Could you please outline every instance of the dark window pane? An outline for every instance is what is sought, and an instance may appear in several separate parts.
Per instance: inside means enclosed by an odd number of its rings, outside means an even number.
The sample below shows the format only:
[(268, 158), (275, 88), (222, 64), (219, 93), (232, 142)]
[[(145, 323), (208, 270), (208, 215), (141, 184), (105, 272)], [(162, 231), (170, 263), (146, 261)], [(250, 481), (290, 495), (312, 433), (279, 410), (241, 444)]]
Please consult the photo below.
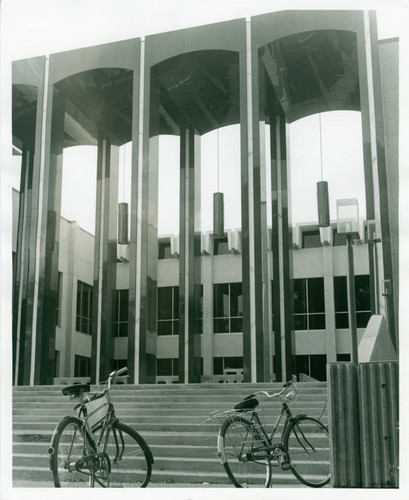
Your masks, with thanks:
[(335, 312), (347, 312), (348, 310), (347, 282), (346, 276), (338, 276), (334, 278), (334, 292)]
[(307, 284), (308, 282), (308, 313), (317, 313), (325, 311), (324, 286), (324, 279), (320, 277), (318, 278), (309, 278)]
[(158, 258), (161, 259), (167, 259), (172, 258), (171, 251), (171, 245), (170, 241), (165, 241), (167, 242), (160, 242), (159, 245), (159, 253)]
[(306, 294), (306, 279), (294, 279), (294, 313), (307, 313)]
[(307, 320), (307, 315), (305, 314), (299, 315), (301, 314), (298, 314), (294, 316), (295, 327), (294, 325), (295, 330), (306, 330), (308, 329)]
[(370, 299), (369, 276), (367, 275), (356, 275), (355, 278), (355, 293), (356, 311), (370, 311), (371, 307)]
[(357, 328), (366, 328), (368, 323), (371, 316), (371, 312), (369, 311), (367, 312), (357, 312), (356, 316)]
[(325, 314), (311, 314), (313, 315), (309, 315), (309, 330), (312, 330), (325, 329)]
[(223, 358), (221, 357), (217, 357), (213, 358), (213, 374), (216, 375), (222, 375), (223, 373)]
[(326, 355), (310, 355), (310, 367), (311, 371), (310, 376), (320, 381), (326, 381), (326, 364), (327, 360)]
[(172, 287), (173, 299), (173, 318), (175, 319), (179, 319), (179, 287)]
[(160, 335), (172, 335), (172, 320), (163, 320), (157, 322), (157, 334)]
[(129, 291), (127, 290), (120, 290), (117, 292), (120, 292), (119, 297), (120, 298), (119, 303), (119, 313), (118, 320), (121, 321), (127, 322), (128, 320), (128, 303)]
[(242, 287), (242, 283), (230, 283), (230, 316), (243, 316), (243, 304)]
[(201, 319), (196, 319), (196, 334), (203, 334), (203, 320)]
[(214, 294), (213, 299), (213, 314), (215, 318), (228, 317), (229, 315), (229, 288), (228, 284), (218, 284), (213, 286), (213, 290)]
[(118, 336), (121, 337), (127, 337), (128, 335), (128, 324), (127, 322), (125, 323), (119, 323), (118, 326)]
[(337, 354), (337, 361), (342, 362), (350, 362), (351, 358), (351, 355), (349, 354)]
[(173, 333), (174, 335), (178, 335), (179, 333), (179, 320), (174, 320), (173, 323)]
[(173, 358), (172, 360), (172, 364), (173, 370), (172, 375), (178, 375), (179, 373), (179, 359), (177, 358)]
[(227, 237), (224, 237), (220, 238), (214, 238), (214, 255), (219, 255), (231, 253), (229, 251), (228, 245), (228, 241)]
[(230, 331), (233, 332), (242, 332), (243, 330), (243, 322), (242, 318), (231, 318), (231, 326)]
[(158, 289), (158, 320), (167, 319), (172, 319), (172, 287), (162, 287)]
[(243, 367), (243, 357), (225, 357), (224, 360), (224, 369), (229, 369), (227, 368), (234, 369), (242, 369)]
[(172, 371), (172, 358), (167, 358), (163, 359), (157, 359), (157, 375), (160, 376), (169, 376), (173, 374)]
[(335, 316), (336, 329), (342, 329), (349, 328), (349, 322), (348, 313), (336, 313)]
[(309, 359), (308, 355), (297, 355), (296, 358), (296, 368), (297, 374), (303, 373), (309, 375)]
[(314, 230), (310, 231), (303, 231), (302, 234), (302, 248), (312, 248), (321, 247), (320, 234), (319, 230)]
[(214, 327), (214, 333), (228, 333), (229, 331), (229, 320), (227, 319), (214, 319), (213, 325)]

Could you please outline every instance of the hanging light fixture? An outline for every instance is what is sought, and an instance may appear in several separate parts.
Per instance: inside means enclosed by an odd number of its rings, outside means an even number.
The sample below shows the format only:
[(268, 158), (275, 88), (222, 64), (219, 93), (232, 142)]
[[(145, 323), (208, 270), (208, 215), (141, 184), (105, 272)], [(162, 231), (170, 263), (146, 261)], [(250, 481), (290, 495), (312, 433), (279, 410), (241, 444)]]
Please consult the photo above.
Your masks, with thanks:
[[(118, 203), (118, 244), (123, 245), (128, 244), (128, 203), (124, 202)], [(123, 150), (123, 166), (122, 173), (123, 171), (122, 180), (122, 200), (126, 199), (125, 198), (125, 144)]]
[(219, 129), (217, 129), (217, 191), (213, 195), (213, 230), (214, 236), (224, 236), (224, 196), (219, 187), (220, 180), (219, 163)]
[(328, 182), (323, 180), (323, 168), (322, 141), (321, 118), (321, 113), (319, 113), (320, 144), (321, 175), (321, 181), (317, 182), (317, 196), (318, 208), (319, 228), (325, 228), (330, 226), (329, 202), (328, 187)]

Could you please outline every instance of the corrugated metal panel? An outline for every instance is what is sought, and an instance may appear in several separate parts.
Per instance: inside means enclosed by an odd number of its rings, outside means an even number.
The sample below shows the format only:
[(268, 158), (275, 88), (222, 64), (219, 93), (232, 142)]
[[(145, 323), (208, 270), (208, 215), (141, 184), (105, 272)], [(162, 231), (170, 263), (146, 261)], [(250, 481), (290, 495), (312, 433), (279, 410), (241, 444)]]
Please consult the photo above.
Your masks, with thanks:
[(327, 367), (329, 414), (330, 448), (331, 480), (334, 487), (361, 487), (359, 427), (357, 367), (352, 363), (329, 363)]
[(398, 430), (399, 420), (399, 364), (395, 362), (380, 362), (378, 363), (364, 363), (359, 366), (359, 371), (361, 442), (362, 474), (362, 487), (399, 487), (399, 434)]

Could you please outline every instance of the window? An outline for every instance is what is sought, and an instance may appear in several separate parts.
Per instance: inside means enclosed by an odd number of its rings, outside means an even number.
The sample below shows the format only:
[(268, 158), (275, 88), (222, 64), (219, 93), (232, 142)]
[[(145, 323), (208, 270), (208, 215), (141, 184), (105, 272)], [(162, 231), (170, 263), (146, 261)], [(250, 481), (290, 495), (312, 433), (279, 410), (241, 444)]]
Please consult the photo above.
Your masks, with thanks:
[(114, 321), (114, 337), (128, 337), (128, 316), (129, 294), (129, 290), (116, 290), (115, 312)]
[(327, 362), (326, 355), (297, 355), (296, 358), (296, 367), (297, 375), (301, 373), (320, 381), (326, 381), (326, 364)]
[(156, 376), (175, 376), (179, 374), (179, 362), (178, 358), (158, 358), (156, 361)]
[(325, 329), (325, 310), (324, 287), (324, 278), (309, 278), (307, 279), (294, 279), (294, 316), (295, 330), (316, 330)]
[(76, 331), (77, 331), (91, 335), (92, 333), (92, 313), (93, 291), (92, 286), (78, 280), (77, 283), (77, 294), (76, 317)]
[(158, 287), (158, 302), (157, 306), (158, 308), (157, 331), (158, 335), (178, 335), (179, 329), (179, 287)]
[(243, 357), (213, 357), (213, 375), (224, 375), (224, 370), (233, 369), (243, 369)]
[(230, 253), (228, 245), (228, 240), (227, 236), (222, 236), (224, 237), (214, 237), (213, 242), (213, 246), (214, 246), (213, 250), (213, 254), (216, 255), (221, 255), (228, 254)]
[(61, 313), (62, 293), (62, 273), (58, 272), (57, 296), (56, 320), (56, 325), (60, 327), (61, 325)]
[(159, 249), (158, 258), (159, 260), (168, 259), (172, 258), (171, 249), (171, 245), (170, 240), (165, 240), (167, 241), (160, 241), (159, 244)]
[(336, 359), (337, 357), (337, 362), (350, 362), (351, 360), (351, 355), (349, 354), (337, 354)]
[(198, 285), (196, 286), (195, 287), (195, 312), (196, 330), (195, 334), (203, 334), (203, 285)]
[(74, 377), (89, 377), (91, 372), (91, 358), (79, 355), (75, 355)]
[[(122, 369), (120, 368), (127, 367), (128, 360), (126, 359), (115, 359), (111, 360), (111, 369), (112, 371)], [(126, 375), (126, 373), (123, 374)]]
[(303, 231), (302, 232), (302, 247), (303, 249), (321, 247), (320, 233), (318, 228), (317, 230)]
[[(369, 279), (369, 275), (356, 275), (354, 280), (355, 282), (355, 295), (356, 317), (357, 327), (362, 329), (366, 327), (371, 315)], [(338, 329), (349, 328), (348, 305), (347, 278), (346, 276), (338, 276), (334, 278), (334, 290), (335, 312), (336, 328)]]
[(225, 284), (219, 284), (213, 285), (213, 314), (214, 318), (213, 323), (213, 329), (214, 333), (223, 333), (242, 332), (243, 308), (242, 283), (229, 283)]

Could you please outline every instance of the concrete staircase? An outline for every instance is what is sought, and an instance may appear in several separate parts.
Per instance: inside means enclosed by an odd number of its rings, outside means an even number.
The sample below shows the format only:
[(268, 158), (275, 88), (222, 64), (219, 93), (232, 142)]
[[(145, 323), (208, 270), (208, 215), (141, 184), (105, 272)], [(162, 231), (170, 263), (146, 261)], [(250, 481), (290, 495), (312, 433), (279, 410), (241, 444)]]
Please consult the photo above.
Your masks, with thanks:
[[(256, 390), (279, 391), (283, 385), (278, 383), (258, 384), (240, 384), (138, 385), (117, 385), (112, 388), (111, 393), (119, 419), (137, 430), (145, 439), (151, 448), (155, 461), (150, 487), (166, 484), (189, 484), (193, 487), (208, 484), (218, 486), (230, 484), (227, 476), (216, 455), (217, 422), (202, 424), (213, 410), (231, 410), (234, 405)], [(73, 414), (74, 403), (60, 393), (63, 386), (43, 386), (29, 387), (23, 386), (13, 388), (13, 480), (15, 485), (53, 486), (47, 451), (54, 428), (63, 416)], [(300, 393), (292, 406), (294, 414), (305, 413), (318, 418), (324, 410), (321, 420), (327, 424), (327, 394), (326, 383), (314, 382), (297, 383)], [(276, 401), (259, 400), (262, 418), (269, 429), (279, 413), (281, 405)], [(291, 472), (273, 468), (273, 485), (299, 485)]]

